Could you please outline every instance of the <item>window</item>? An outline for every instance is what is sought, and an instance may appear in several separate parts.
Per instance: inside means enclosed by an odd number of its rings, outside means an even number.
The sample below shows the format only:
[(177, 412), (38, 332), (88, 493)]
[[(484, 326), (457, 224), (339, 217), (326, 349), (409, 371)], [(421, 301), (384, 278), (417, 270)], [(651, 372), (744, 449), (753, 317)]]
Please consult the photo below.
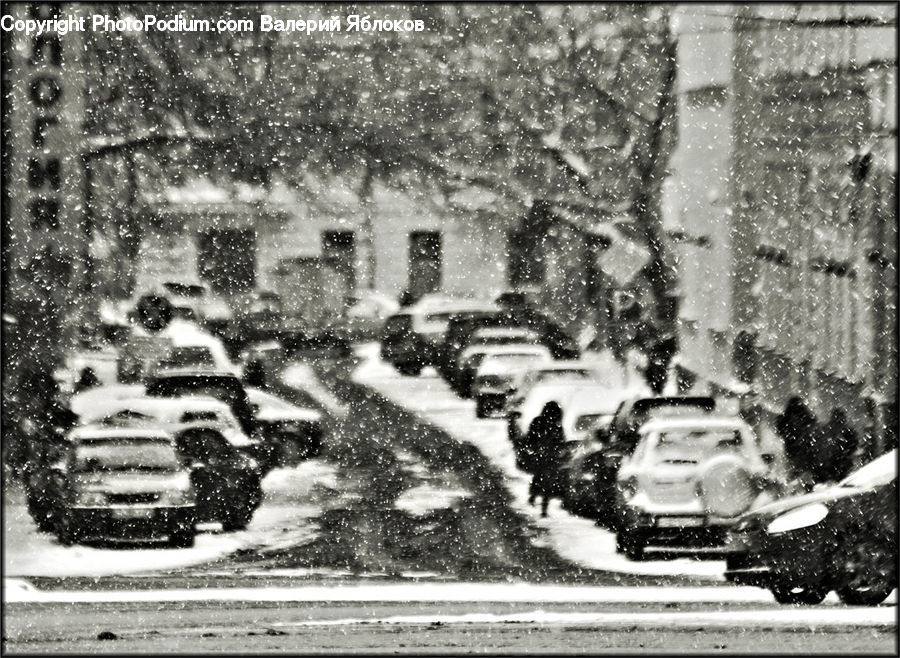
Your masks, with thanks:
[(340, 231), (330, 230), (322, 232), (321, 249), (323, 258), (334, 266), (335, 270), (345, 278), (347, 290), (354, 290), (356, 286), (356, 254), (355, 235), (353, 231)]
[(540, 285), (544, 282), (545, 274), (545, 265), (540, 249), (540, 242), (532, 232), (524, 231), (510, 231), (507, 236), (508, 271), (507, 276), (509, 285), (514, 288), (522, 286)]
[(212, 289), (218, 292), (232, 292), (250, 290), (255, 284), (256, 253), (255, 233), (252, 229), (238, 230), (227, 230), (211, 229), (199, 234), (198, 240), (197, 270), (201, 279), (210, 283)]
[(432, 231), (417, 231), (411, 233), (409, 237), (409, 268), (408, 289), (414, 298), (418, 298), (425, 294), (434, 292), (440, 289), (442, 273), (442, 241), (440, 232)]

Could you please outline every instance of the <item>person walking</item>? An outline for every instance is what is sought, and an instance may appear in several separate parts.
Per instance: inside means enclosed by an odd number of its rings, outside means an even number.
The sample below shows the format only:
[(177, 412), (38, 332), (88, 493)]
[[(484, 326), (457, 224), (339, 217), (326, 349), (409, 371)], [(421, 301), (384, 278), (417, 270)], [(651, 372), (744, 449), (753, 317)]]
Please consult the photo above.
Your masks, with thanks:
[(531, 460), (533, 476), (529, 492), (529, 503), (533, 505), (537, 496), (541, 496), (541, 517), (547, 517), (550, 498), (557, 493), (557, 483), (564, 442), (564, 436), (562, 424), (562, 411), (558, 403), (552, 401), (546, 403), (541, 413), (532, 423), (529, 429), (526, 444), (531, 453)]
[(808, 484), (816, 477), (817, 471), (816, 464), (818, 460), (814, 443), (818, 423), (815, 416), (799, 396), (794, 396), (788, 400), (784, 412), (776, 418), (776, 430), (783, 443), (789, 475), (795, 479), (804, 481)]
[(824, 427), (820, 437), (824, 444), (819, 452), (820, 464), (820, 481), (839, 481), (846, 477), (853, 468), (854, 457), (859, 444), (859, 434), (850, 426), (845, 410), (836, 407), (832, 412), (828, 422)]

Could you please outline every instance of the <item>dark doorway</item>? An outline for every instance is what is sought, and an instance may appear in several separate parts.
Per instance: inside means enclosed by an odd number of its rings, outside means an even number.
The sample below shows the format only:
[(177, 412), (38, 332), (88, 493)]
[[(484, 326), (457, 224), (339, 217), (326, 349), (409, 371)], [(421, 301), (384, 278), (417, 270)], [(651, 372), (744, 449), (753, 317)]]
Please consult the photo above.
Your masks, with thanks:
[(356, 254), (355, 235), (353, 231), (340, 231), (331, 230), (322, 232), (322, 253), (323, 259), (330, 263), (339, 274), (343, 276), (346, 282), (346, 289), (352, 291), (356, 289)]
[(212, 289), (217, 292), (230, 293), (244, 291), (254, 288), (255, 282), (256, 254), (256, 234), (252, 229), (228, 230), (211, 229), (200, 233), (198, 237), (198, 257), (197, 268), (200, 278), (209, 283)]
[(439, 290), (441, 286), (442, 264), (442, 249), (440, 232), (432, 231), (417, 231), (410, 233), (409, 241), (409, 254), (408, 289), (415, 298)]

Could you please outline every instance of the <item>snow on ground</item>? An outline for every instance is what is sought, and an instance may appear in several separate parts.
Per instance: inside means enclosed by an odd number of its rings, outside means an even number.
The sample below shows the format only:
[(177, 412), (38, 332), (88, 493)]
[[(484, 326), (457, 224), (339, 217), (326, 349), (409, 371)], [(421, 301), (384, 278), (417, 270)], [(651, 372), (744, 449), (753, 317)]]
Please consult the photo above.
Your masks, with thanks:
[(471, 494), (465, 490), (449, 490), (444, 488), (436, 487), (431, 484), (426, 483), (404, 491), (397, 499), (395, 503), (396, 508), (418, 516), (424, 515), (436, 509), (452, 508), (459, 499), (467, 497)]
[(331, 414), (337, 417), (345, 417), (348, 412), (347, 406), (342, 403), (321, 383), (312, 367), (305, 363), (295, 363), (290, 366), (282, 373), (281, 380), (285, 385), (302, 390), (307, 393)]
[[(447, 603), (470, 602), (525, 603), (593, 603), (602, 604), (633, 603), (700, 604), (707, 603), (740, 604), (775, 604), (772, 595), (767, 590), (745, 587), (617, 587), (523, 583), (471, 583), (443, 582), (362, 584), (358, 582), (316, 585), (253, 587), (222, 587), (113, 590), (41, 590), (22, 578), (5, 577), (3, 586), (4, 602), (126, 602), (207, 601), (302, 602), (436, 602)], [(800, 608), (774, 606), (772, 613), (779, 616), (793, 610), (838, 610), (845, 615), (860, 610), (871, 619), (878, 619), (882, 611), (889, 614), (891, 622), (896, 622), (894, 605), (854, 608), (842, 605), (835, 594), (831, 592), (822, 605)], [(896, 593), (888, 602), (896, 605)], [(267, 570), (264, 575), (273, 578), (273, 572)], [(734, 611), (738, 615), (744, 615), (745, 611)]]
[(732, 627), (738, 624), (745, 628), (766, 627), (795, 627), (814, 628), (822, 626), (839, 626), (894, 627), (895, 621), (892, 608), (877, 608), (874, 614), (867, 609), (823, 608), (795, 608), (786, 610), (776, 609), (728, 611), (672, 612), (623, 612), (619, 613), (599, 612), (580, 613), (576, 612), (552, 612), (540, 610), (509, 614), (473, 613), (454, 615), (402, 615), (380, 618), (352, 618), (273, 623), (272, 627), (336, 626), (366, 624), (412, 624), (416, 625), (451, 624), (496, 624), (523, 623), (576, 626), (621, 626), (627, 623), (642, 627), (655, 626), (671, 628)]
[[(615, 552), (615, 534), (595, 525), (592, 520), (571, 515), (561, 508), (558, 500), (552, 500), (548, 518), (540, 518), (539, 509), (528, 505), (529, 475), (516, 468), (514, 451), (508, 439), (505, 419), (476, 419), (474, 401), (459, 398), (431, 368), (424, 369), (419, 377), (402, 376), (379, 357), (378, 343), (368, 343), (357, 347), (356, 352), (360, 362), (352, 377), (355, 382), (372, 388), (388, 399), (461, 440), (473, 443), (504, 474), (516, 508), (531, 517), (536, 525), (547, 529), (550, 544), (561, 556), (585, 567), (637, 574), (656, 575), (689, 575), (721, 580), (725, 565), (723, 560), (683, 558), (664, 560), (652, 560), (653, 549), (647, 551), (648, 561), (632, 562)], [(626, 373), (607, 353), (587, 357), (607, 365), (612, 378), (625, 387), (637, 380), (635, 373)]]
[[(147, 543), (136, 545), (107, 543), (66, 547), (59, 545), (53, 535), (39, 532), (28, 514), (21, 489), (6, 492), (4, 504), (4, 568), (6, 576), (28, 577), (105, 576), (174, 569), (206, 563), (244, 548), (257, 547), (269, 549), (293, 545), (314, 538), (314, 531), (306, 519), (319, 516), (321, 508), (310, 504), (310, 492), (315, 485), (334, 488), (335, 473), (332, 467), (312, 459), (294, 468), (273, 469), (263, 480), (264, 499), (246, 530), (228, 533), (215, 530), (198, 534), (194, 548), (170, 548)], [(214, 524), (204, 524), (203, 528), (218, 527)]]

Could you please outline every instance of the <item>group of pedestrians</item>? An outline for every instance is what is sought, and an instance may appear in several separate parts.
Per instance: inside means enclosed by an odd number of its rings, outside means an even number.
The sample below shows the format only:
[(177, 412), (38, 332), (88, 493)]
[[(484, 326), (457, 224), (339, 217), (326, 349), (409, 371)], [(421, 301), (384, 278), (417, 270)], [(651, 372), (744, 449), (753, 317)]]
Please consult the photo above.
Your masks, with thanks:
[(820, 422), (799, 396), (794, 396), (787, 402), (784, 412), (776, 418), (775, 427), (777, 433), (783, 442), (784, 452), (789, 473), (794, 479), (809, 487), (818, 483), (840, 481), (852, 471), (860, 442), (860, 435), (850, 424), (846, 413), (840, 408), (833, 409), (827, 422)]

